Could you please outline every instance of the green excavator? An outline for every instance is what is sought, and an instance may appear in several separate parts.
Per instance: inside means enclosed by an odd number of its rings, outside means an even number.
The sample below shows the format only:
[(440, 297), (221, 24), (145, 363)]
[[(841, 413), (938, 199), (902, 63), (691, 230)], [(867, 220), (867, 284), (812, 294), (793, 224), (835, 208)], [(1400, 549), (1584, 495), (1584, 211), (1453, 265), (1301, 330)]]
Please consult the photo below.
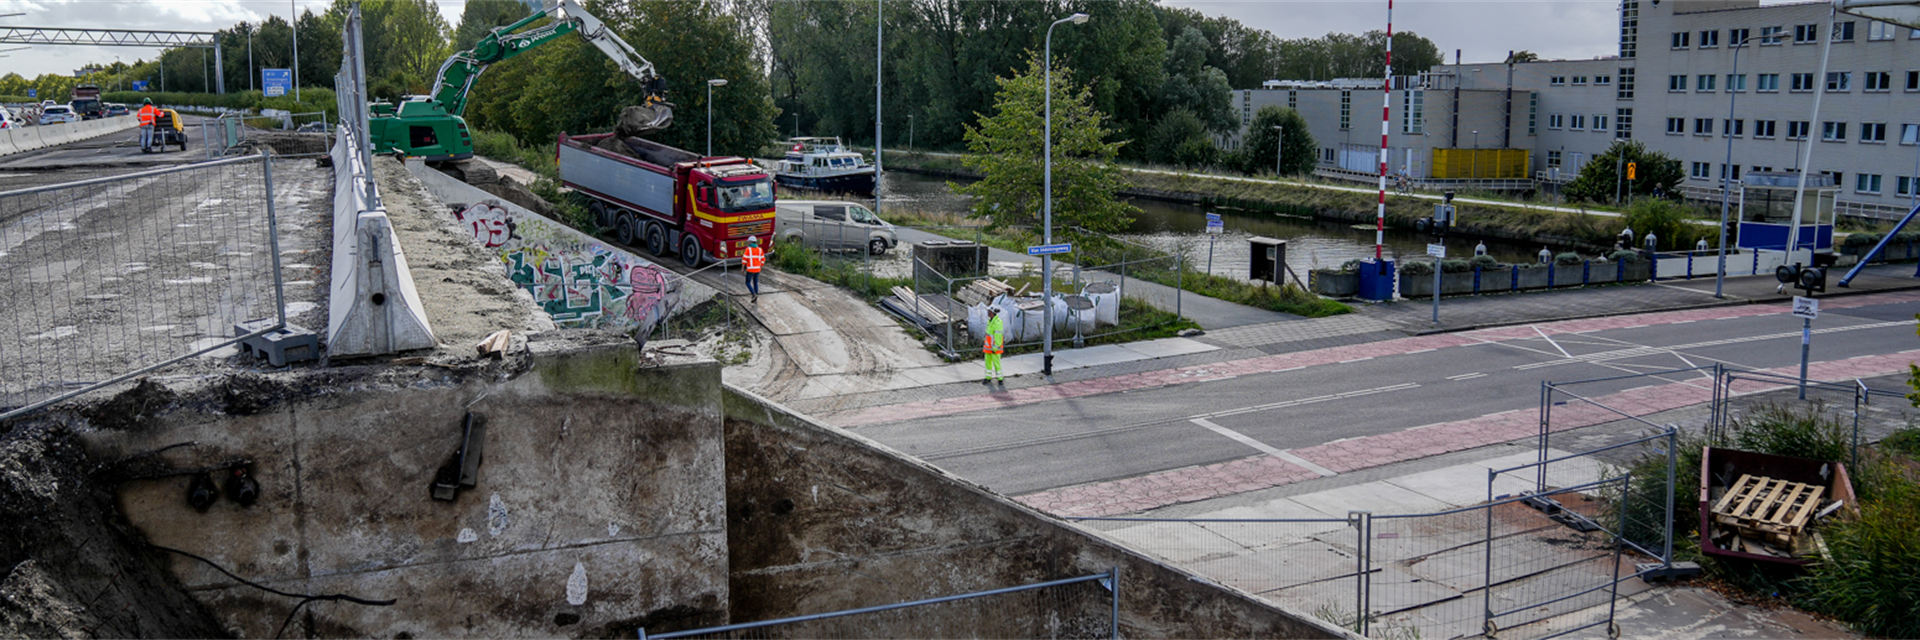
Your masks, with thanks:
[[(470, 49), (454, 54), (439, 67), (431, 96), (410, 96), (397, 105), (380, 100), (370, 105), (369, 136), (375, 153), (396, 153), (420, 157), (432, 163), (459, 162), (473, 157), (473, 143), (463, 117), (470, 89), (487, 67), (574, 32), (583, 36), (641, 84), (646, 96), (643, 104), (628, 106), (620, 117), (621, 134), (635, 136), (661, 130), (672, 124), (673, 105), (664, 99), (665, 81), (650, 63), (597, 18), (585, 11), (573, 0), (559, 0), (553, 6), (507, 26), (496, 28)], [(548, 24), (522, 32), (515, 31), (546, 18), (553, 18)]]

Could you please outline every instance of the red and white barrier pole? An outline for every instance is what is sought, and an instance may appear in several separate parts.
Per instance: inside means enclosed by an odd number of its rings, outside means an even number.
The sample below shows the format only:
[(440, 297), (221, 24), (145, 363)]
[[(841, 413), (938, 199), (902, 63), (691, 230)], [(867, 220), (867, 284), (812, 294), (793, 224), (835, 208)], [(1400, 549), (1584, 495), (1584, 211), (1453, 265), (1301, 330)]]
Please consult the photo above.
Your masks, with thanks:
[(1376, 262), (1384, 265), (1383, 250), (1384, 238), (1385, 205), (1387, 190), (1389, 152), (1388, 140), (1392, 84), (1392, 18), (1393, 0), (1388, 0), (1388, 6), (1385, 55), (1385, 69), (1383, 87), (1383, 103), (1379, 165), (1379, 187), (1376, 222)]

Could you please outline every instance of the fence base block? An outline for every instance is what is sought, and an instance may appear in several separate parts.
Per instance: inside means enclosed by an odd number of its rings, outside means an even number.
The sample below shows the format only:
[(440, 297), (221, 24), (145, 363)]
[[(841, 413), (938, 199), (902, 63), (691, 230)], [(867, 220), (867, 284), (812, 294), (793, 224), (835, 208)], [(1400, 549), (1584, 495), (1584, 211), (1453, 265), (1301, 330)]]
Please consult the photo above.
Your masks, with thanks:
[(1636, 569), (1643, 581), (1652, 584), (1679, 580), (1693, 577), (1702, 574), (1702, 568), (1695, 562), (1675, 562), (1670, 566), (1660, 563), (1645, 563), (1636, 565)]

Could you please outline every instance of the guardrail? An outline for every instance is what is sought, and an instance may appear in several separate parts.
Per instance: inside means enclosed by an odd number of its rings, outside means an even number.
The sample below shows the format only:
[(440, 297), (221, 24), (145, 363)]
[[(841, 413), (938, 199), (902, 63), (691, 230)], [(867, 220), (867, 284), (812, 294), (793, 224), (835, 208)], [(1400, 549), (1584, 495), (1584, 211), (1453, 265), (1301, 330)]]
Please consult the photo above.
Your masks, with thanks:
[(375, 355), (435, 347), (437, 343), (411, 278), (410, 271), (378, 193), (372, 172), (372, 157), (366, 145), (364, 73), (357, 63), (361, 49), (359, 8), (355, 4), (343, 28), (343, 65), (336, 79), (336, 94), (343, 114), (357, 115), (337, 128), (336, 140), (330, 153), (335, 171), (332, 277), (326, 349), (331, 356)]

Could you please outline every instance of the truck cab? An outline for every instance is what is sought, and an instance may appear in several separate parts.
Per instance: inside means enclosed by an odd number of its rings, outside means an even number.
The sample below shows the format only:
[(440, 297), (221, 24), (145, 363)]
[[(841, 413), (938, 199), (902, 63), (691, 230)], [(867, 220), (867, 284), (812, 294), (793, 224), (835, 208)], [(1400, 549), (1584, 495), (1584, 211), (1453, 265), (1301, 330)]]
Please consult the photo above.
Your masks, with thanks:
[(682, 259), (702, 253), (714, 260), (734, 260), (743, 255), (749, 237), (766, 237), (764, 249), (771, 250), (771, 234), (773, 230), (775, 195), (771, 177), (757, 167), (734, 158), (704, 158), (700, 161), (679, 164), (676, 168), (683, 172), (687, 193), (677, 194), (676, 205), (693, 224), (694, 232), (686, 235), (681, 244)]

